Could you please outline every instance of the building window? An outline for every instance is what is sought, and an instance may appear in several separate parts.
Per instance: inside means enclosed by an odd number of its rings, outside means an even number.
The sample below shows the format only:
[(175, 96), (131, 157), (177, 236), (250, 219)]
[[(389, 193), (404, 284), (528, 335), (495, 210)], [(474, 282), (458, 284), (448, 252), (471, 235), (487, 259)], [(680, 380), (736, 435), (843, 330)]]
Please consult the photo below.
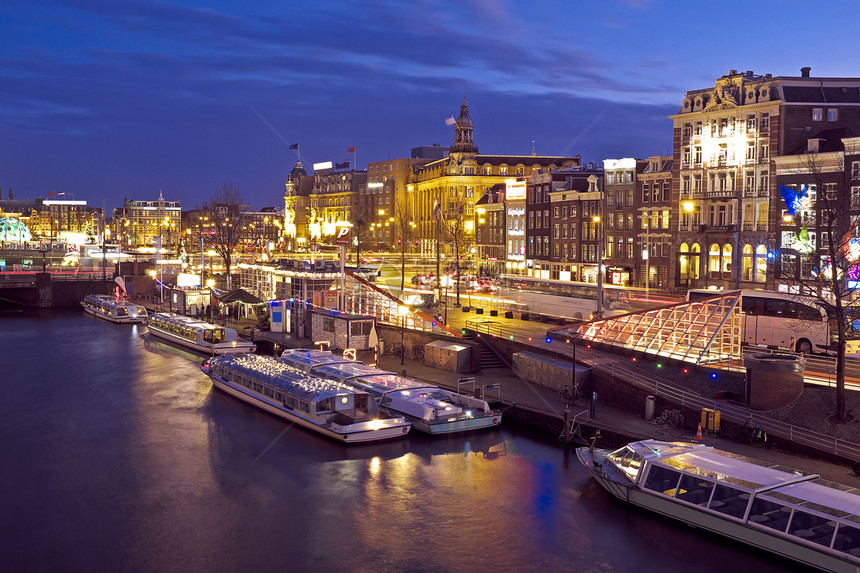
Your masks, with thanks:
[(761, 132), (765, 132), (769, 131), (769, 114), (767, 113), (763, 113), (761, 117), (760, 128)]
[(823, 109), (821, 108), (813, 108), (812, 113), (812, 121), (822, 121), (823, 117)]
[[(645, 184), (647, 185), (643, 185), (642, 192), (642, 202), (644, 203), (648, 203), (650, 199), (650, 185)], [(688, 178), (685, 178), (687, 181), (688, 182)]]
[(499, 168), (500, 174), (500, 175), (505, 176), (508, 174), (508, 170), (507, 166), (502, 166)]
[(851, 165), (851, 177), (854, 178), (860, 176), (860, 161), (853, 161)]
[(832, 122), (837, 121), (838, 121), (838, 109), (836, 108), (828, 108), (827, 113), (827, 120)]

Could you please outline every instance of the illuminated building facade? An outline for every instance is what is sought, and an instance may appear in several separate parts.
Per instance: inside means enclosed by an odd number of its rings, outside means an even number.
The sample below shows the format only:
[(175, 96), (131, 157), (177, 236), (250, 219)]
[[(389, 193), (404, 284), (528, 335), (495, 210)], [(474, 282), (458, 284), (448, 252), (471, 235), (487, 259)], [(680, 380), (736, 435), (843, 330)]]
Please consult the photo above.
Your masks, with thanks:
[(312, 243), (334, 245), (334, 239), (338, 225), (349, 224), (353, 217), (353, 209), (357, 203), (359, 195), (359, 188), (365, 186), (367, 181), (367, 172), (355, 170), (319, 169), (313, 175), (313, 186), (308, 196), (309, 204), (307, 224), (309, 239)]
[(158, 201), (146, 201), (124, 200), (122, 207), (114, 210), (113, 220), (115, 237), (119, 244), (126, 248), (154, 247), (159, 237), (163, 248), (170, 250), (177, 250), (181, 239), (182, 229), (182, 220), (180, 201), (166, 201), (160, 191)]
[(647, 158), (645, 169), (636, 175), (636, 203), (637, 247), (634, 251), (635, 286), (664, 289), (669, 285), (669, 270), (674, 260), (672, 248), (674, 234), (671, 186), (673, 161), (671, 156), (654, 156)]
[[(602, 168), (594, 164), (587, 164), (571, 169), (558, 171), (551, 174), (533, 176), (535, 187), (545, 186), (542, 195), (548, 192), (551, 231), (550, 246), (551, 258), (538, 260), (534, 266), (540, 274), (535, 276), (557, 280), (589, 282), (596, 282), (598, 274), (598, 251), (600, 247), (600, 229), (601, 203), (604, 177)], [(538, 205), (537, 189), (535, 190), (535, 200)]]
[[(465, 101), (460, 105), (460, 115), (453, 122), (455, 141), (448, 151), (448, 156), (415, 168), (415, 178), (410, 193), (411, 211), (417, 224), (418, 246), (422, 254), (436, 256), (436, 206), (438, 205), (442, 215), (458, 213), (461, 208), (467, 220), (466, 233), (470, 241), (474, 241), (474, 227), (475, 203), (492, 187), (507, 180), (527, 176), (540, 170), (545, 171), (579, 165), (580, 157), (548, 157), (538, 156), (480, 155), (478, 147), (474, 142), (474, 124), (469, 113), (469, 108)], [(442, 253), (449, 253), (453, 250), (442, 240)]]
[(506, 271), (506, 218), (505, 191), (506, 185), (501, 183), (493, 186), (476, 202), (475, 229), (476, 257), (479, 262), (478, 275), (482, 277), (487, 276), (496, 277)]
[(368, 163), (367, 184), (359, 188), (359, 192), (356, 217), (362, 218), (366, 226), (367, 237), (366, 241), (378, 249), (389, 250), (398, 237), (395, 222), (397, 204), (402, 205), (405, 210), (405, 216), (411, 220), (415, 220), (408, 197), (408, 190), (413, 181), (414, 168), (427, 163), (429, 159), (414, 156), (416, 149), (425, 150), (429, 147), (425, 147), (413, 149), (413, 157)]
[(635, 241), (639, 230), (636, 203), (636, 186), (639, 174), (648, 166), (646, 161), (632, 158), (604, 159), (604, 189), (602, 222), (604, 235), (604, 246), (605, 284), (628, 285), (632, 283), (635, 262), (641, 257), (642, 251), (636, 252)]
[(283, 225), (284, 247), (285, 251), (290, 252), (307, 250), (309, 237), (308, 230), (308, 219), (310, 212), (310, 195), (313, 188), (314, 178), (308, 175), (301, 162), (298, 161), (290, 173), (285, 184), (285, 191), (284, 200), (285, 204)]
[(774, 158), (792, 152), (823, 131), (860, 125), (860, 78), (834, 78), (812, 77), (809, 68), (802, 68), (800, 77), (763, 75), (733, 70), (717, 79), (713, 87), (686, 92), (679, 112), (673, 116), (673, 202), (678, 234), (669, 286), (684, 288), (712, 286), (730, 288), (775, 288), (775, 252), (780, 243), (782, 200), (777, 189)]

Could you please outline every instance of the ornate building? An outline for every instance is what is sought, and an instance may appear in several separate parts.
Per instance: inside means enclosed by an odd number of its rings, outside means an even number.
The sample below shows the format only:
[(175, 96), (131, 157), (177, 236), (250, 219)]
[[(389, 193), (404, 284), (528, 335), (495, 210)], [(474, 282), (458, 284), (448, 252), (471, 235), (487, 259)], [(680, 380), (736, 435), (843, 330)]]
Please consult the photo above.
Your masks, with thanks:
[(157, 201), (146, 201), (124, 200), (123, 207), (114, 210), (113, 220), (115, 236), (120, 245), (127, 248), (150, 247), (154, 246), (159, 237), (163, 248), (173, 250), (177, 249), (182, 231), (180, 201), (165, 201), (161, 191)]
[[(474, 242), (474, 229), (475, 203), (492, 187), (507, 180), (529, 175), (540, 170), (546, 171), (578, 165), (581, 157), (546, 157), (534, 156), (481, 155), (474, 141), (474, 124), (469, 113), (469, 107), (464, 100), (460, 107), (459, 117), (454, 121), (455, 138), (447, 157), (415, 168), (414, 179), (409, 194), (411, 207), (417, 226), (418, 247), (424, 255), (435, 255), (436, 249), (438, 216), (453, 215), (461, 211), (464, 215), (466, 235)], [(452, 250), (442, 238), (441, 251), (449, 254)]]
[(769, 263), (780, 243), (780, 224), (783, 201), (777, 190), (773, 158), (793, 151), (821, 132), (837, 128), (860, 126), (860, 78), (829, 78), (811, 77), (809, 68), (802, 68), (800, 77), (761, 75), (733, 70), (717, 79), (713, 87), (686, 92), (679, 112), (671, 117), (674, 123), (673, 170), (673, 219), (677, 222), (678, 238), (674, 247), (674, 264), (671, 270), (670, 286), (682, 288), (711, 286), (733, 288), (775, 288), (774, 267)]
[(636, 189), (636, 217), (638, 249), (633, 252), (642, 256), (634, 257), (635, 286), (666, 289), (669, 279), (669, 270), (674, 260), (672, 253), (673, 240), (675, 228), (672, 224), (672, 206), (671, 189), (673, 160), (671, 156), (653, 156), (646, 159), (647, 164), (644, 170), (637, 174)]
[(306, 249), (308, 245), (308, 220), (310, 209), (310, 194), (313, 188), (314, 177), (308, 175), (301, 162), (299, 160), (289, 174), (286, 182), (284, 199), (285, 203), (283, 228), (284, 232), (284, 248), (288, 253)]

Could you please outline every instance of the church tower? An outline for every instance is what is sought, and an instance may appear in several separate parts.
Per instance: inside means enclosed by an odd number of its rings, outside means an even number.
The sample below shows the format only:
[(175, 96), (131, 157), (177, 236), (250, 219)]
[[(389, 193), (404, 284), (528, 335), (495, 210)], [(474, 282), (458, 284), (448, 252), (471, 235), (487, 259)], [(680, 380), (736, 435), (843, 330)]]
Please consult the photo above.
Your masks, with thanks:
[(474, 125), (469, 113), (469, 108), (464, 97), (464, 100), (460, 107), (460, 113), (458, 118), (455, 123), (455, 142), (450, 148), (450, 154), (477, 155), (479, 152), (473, 141), (473, 135)]

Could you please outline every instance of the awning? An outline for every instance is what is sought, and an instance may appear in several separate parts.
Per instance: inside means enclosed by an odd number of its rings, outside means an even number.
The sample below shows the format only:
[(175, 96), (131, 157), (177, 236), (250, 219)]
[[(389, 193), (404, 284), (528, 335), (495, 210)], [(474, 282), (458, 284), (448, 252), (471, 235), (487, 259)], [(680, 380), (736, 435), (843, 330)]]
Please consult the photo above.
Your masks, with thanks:
[(240, 288), (226, 293), (219, 297), (216, 297), (219, 302), (225, 304), (236, 302), (241, 302), (251, 304), (258, 304), (264, 302), (254, 295)]

